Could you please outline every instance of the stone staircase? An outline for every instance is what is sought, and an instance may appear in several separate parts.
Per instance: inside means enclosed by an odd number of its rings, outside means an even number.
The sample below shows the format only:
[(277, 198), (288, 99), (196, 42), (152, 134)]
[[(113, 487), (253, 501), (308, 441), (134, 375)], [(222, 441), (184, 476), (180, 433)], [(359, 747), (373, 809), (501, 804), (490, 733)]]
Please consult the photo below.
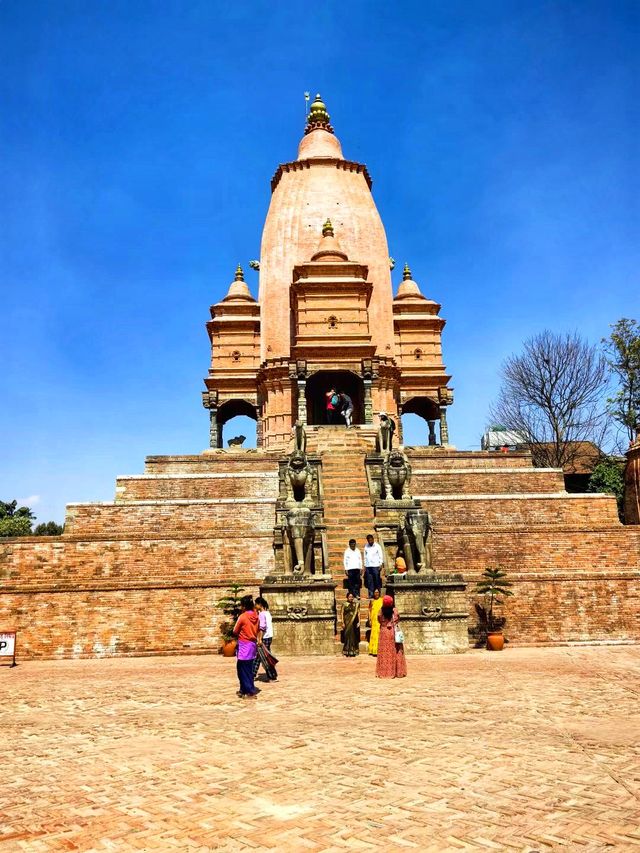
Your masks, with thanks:
[[(339, 613), (345, 598), (343, 559), (343, 554), (350, 538), (355, 538), (359, 548), (363, 550), (366, 534), (373, 531), (373, 511), (368, 488), (364, 460), (365, 456), (374, 446), (375, 430), (355, 427), (349, 429), (340, 427), (319, 427), (317, 434), (317, 451), (322, 457), (324, 500), (324, 514), (327, 530), (330, 570), (337, 584), (336, 599)], [(365, 595), (362, 599), (361, 619), (363, 626), (367, 615), (368, 602)]]

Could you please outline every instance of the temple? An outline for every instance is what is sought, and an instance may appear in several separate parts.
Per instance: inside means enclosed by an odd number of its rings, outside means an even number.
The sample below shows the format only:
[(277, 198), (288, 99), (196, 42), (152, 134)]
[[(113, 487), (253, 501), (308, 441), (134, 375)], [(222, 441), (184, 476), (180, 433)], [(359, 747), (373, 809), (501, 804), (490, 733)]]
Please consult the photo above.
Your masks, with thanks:
[[(69, 503), (63, 536), (0, 539), (0, 628), (17, 630), (20, 657), (72, 657), (209, 652), (221, 647), (219, 600), (232, 582), (267, 595), (272, 605), (278, 654), (332, 654), (339, 650), (337, 614), (344, 595), (342, 555), (349, 538), (374, 533), (383, 548), (386, 579), (402, 612), (408, 652), (464, 652), (477, 637), (476, 582), (487, 567), (500, 567), (510, 575), (514, 593), (504, 607), (509, 641), (516, 644), (626, 642), (640, 641), (640, 460), (637, 440), (628, 453), (627, 525), (621, 525), (614, 495), (567, 493), (561, 469), (534, 467), (530, 452), (457, 451), (448, 440), (447, 411), (454, 398), (442, 355), (440, 305), (423, 293), (407, 264), (395, 274), (366, 166), (345, 158), (320, 95), (312, 103), (296, 159), (279, 166), (271, 182), (272, 194), (262, 236), (257, 299), (239, 265), (224, 298), (211, 307), (207, 328), (212, 352), (202, 400), (209, 414), (209, 442), (199, 455), (147, 456), (143, 473), (117, 476), (114, 501)], [(326, 393), (335, 387), (353, 400), (353, 426), (326, 424)], [(230, 447), (227, 423), (239, 414), (256, 420), (257, 448)], [(409, 412), (425, 420), (421, 442), (409, 447), (402, 437), (402, 415)], [(391, 574), (398, 555), (404, 555), (408, 568), (405, 580)]]
[(244, 414), (256, 419), (258, 447), (284, 449), (289, 441), (292, 423), (297, 420), (310, 427), (325, 424), (324, 393), (334, 384), (354, 400), (354, 424), (373, 426), (375, 413), (383, 411), (398, 420), (403, 413), (415, 413), (425, 419), (431, 446), (437, 443), (435, 424), (439, 421), (441, 443), (448, 444), (446, 408), (454, 400), (442, 357), (441, 334), (445, 321), (439, 317), (440, 305), (424, 296), (406, 264), (395, 300), (392, 295), (391, 264), (385, 231), (371, 192), (372, 182), (365, 165), (345, 159), (319, 94), (311, 105), (297, 160), (280, 165), (272, 181), (272, 197), (262, 236), (258, 302), (251, 295), (240, 266), (225, 298), (212, 307), (208, 327), (213, 354), (202, 402), (211, 414), (211, 447), (223, 447), (223, 426), (233, 415)]

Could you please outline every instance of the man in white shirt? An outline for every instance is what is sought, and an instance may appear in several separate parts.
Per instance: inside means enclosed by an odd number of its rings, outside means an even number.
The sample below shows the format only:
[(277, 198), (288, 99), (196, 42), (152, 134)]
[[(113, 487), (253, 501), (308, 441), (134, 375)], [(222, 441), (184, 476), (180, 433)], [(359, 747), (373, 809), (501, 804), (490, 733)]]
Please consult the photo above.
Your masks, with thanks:
[(374, 590), (377, 589), (381, 591), (382, 586), (381, 577), (381, 570), (384, 562), (382, 549), (379, 543), (375, 542), (372, 533), (366, 536), (367, 543), (364, 547), (365, 582), (368, 592), (369, 599), (373, 599)]
[(343, 560), (345, 573), (347, 580), (347, 589), (352, 592), (355, 598), (359, 598), (362, 584), (363, 565), (361, 552), (356, 547), (356, 539), (350, 539), (348, 547), (345, 551)]
[[(267, 601), (261, 595), (255, 598), (255, 609), (258, 614), (259, 622), (259, 627), (257, 639), (257, 643), (258, 647), (263, 645), (270, 653), (273, 636), (273, 623), (272, 618)], [(256, 678), (261, 663), (263, 664), (266, 674), (267, 681), (276, 681), (278, 680), (276, 667), (268, 666), (258, 653), (254, 661), (253, 672), (254, 679)]]

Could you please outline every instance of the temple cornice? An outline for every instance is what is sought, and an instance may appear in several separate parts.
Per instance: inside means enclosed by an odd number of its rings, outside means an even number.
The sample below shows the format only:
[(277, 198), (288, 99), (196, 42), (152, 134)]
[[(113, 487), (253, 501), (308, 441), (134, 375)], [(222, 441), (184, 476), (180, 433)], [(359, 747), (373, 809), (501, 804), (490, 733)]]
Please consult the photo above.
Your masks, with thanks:
[(349, 172), (362, 173), (370, 190), (372, 186), (372, 181), (366, 165), (351, 161), (338, 158), (326, 157), (315, 157), (307, 159), (298, 160), (280, 164), (271, 180), (271, 189), (273, 193), (278, 185), (284, 172), (289, 172), (302, 171), (311, 168), (312, 165), (335, 165), (336, 169), (340, 169)]

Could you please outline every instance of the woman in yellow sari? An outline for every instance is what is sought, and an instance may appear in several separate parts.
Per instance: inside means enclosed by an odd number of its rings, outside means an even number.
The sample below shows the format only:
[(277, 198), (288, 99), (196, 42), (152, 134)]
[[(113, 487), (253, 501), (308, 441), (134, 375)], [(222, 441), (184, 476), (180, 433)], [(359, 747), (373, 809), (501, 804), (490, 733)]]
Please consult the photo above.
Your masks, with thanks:
[(369, 615), (370, 637), (368, 649), (369, 655), (377, 656), (378, 651), (378, 644), (380, 633), (380, 624), (378, 618), (382, 605), (382, 600), (379, 589), (374, 589), (373, 599), (369, 603)]

